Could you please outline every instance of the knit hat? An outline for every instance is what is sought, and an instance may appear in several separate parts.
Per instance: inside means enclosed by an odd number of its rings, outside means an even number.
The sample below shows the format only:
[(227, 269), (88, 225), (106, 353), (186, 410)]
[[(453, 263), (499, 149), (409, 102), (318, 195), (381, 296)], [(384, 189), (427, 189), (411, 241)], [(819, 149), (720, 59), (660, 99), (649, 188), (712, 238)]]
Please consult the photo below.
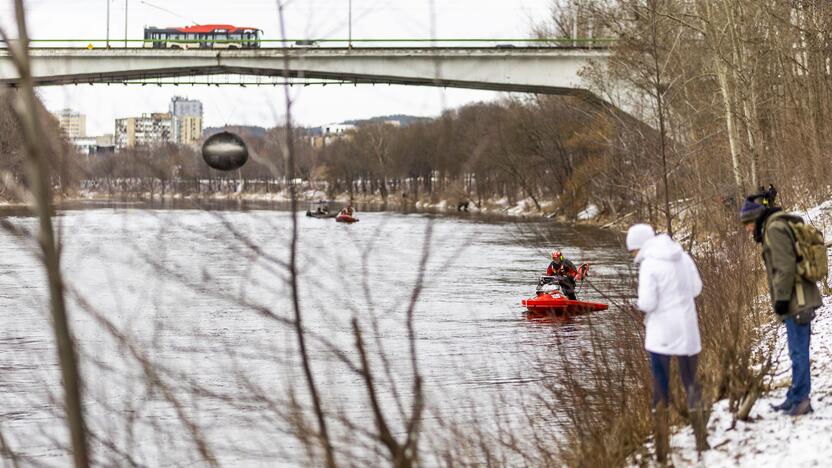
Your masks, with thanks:
[(631, 251), (641, 249), (646, 242), (655, 236), (655, 233), (652, 227), (646, 224), (635, 224), (629, 228), (626, 238), (626, 245), (628, 250)]
[(744, 202), (740, 210), (740, 219), (741, 223), (745, 224), (749, 223), (754, 222), (765, 209), (763, 205), (758, 203), (752, 199), (747, 198)]

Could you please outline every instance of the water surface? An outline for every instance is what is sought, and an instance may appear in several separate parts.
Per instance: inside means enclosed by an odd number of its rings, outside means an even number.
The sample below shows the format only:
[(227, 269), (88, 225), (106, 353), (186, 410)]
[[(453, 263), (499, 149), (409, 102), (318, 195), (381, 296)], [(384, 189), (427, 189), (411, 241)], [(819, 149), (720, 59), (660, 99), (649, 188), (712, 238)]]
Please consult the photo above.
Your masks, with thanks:
[[(93, 449), (122, 466), (125, 458), (101, 442), (108, 439), (142, 466), (186, 466), (201, 458), (182, 422), (184, 414), (224, 464), (302, 463), (302, 451), (285, 422), (287, 393), (293, 390), (302, 404), (309, 404), (292, 323), (293, 311), (286, 267), (292, 225), (289, 212), (262, 206), (232, 206), (231, 210), (155, 209), (138, 204), (60, 210), (56, 222), (63, 241), (63, 270), (69, 286), (73, 330), (79, 343), (87, 387), (90, 424), (99, 439)], [(534, 365), (555, 340), (582, 345), (584, 318), (565, 324), (536, 323), (524, 319), (519, 301), (533, 292), (536, 277), (546, 270), (548, 251), (557, 246), (572, 260), (592, 263), (592, 286), (615, 298), (627, 293), (617, 277), (630, 263), (615, 234), (593, 228), (560, 226), (547, 220), (519, 221), (471, 216), (442, 216), (421, 213), (359, 212), (360, 222), (352, 225), (299, 217), (299, 293), (304, 322), (310, 332), (309, 345), (325, 408), (357, 423), (373, 424), (362, 380), (341, 359), (358, 362), (352, 319), (361, 327), (372, 367), (378, 374), (383, 403), (395, 426), (398, 416), (392, 385), (407, 411), (413, 384), (406, 319), (425, 249), (428, 253), (423, 287), (414, 308), (418, 365), (426, 384), (428, 425), (437, 415), (459, 421), (493, 418), (496, 401), (503, 415), (521, 414), (522, 403), (505, 397), (520, 394), (553, 370)], [(0, 311), (4, 323), (0, 339), (0, 425), (9, 445), (38, 461), (60, 465), (67, 461), (61, 442), (67, 439), (55, 401), (61, 392), (41, 266), (33, 255), (33, 243), (0, 233)], [(34, 218), (8, 211), (7, 218), (19, 226), (35, 229)], [(601, 295), (586, 284), (581, 297), (603, 302)], [(333, 424), (339, 435), (350, 430)]]

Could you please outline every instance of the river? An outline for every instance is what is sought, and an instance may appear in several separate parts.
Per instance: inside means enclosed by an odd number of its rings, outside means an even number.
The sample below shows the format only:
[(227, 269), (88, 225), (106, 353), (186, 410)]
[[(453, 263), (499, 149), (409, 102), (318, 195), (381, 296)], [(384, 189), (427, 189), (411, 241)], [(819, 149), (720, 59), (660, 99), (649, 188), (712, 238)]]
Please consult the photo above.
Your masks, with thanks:
[[(291, 230), (290, 213), (280, 207), (239, 207), (213, 210), (89, 205), (61, 210), (55, 220), (63, 242), (63, 271), (68, 284), (72, 327), (78, 342), (86, 385), (88, 420), (96, 439), (91, 443), (100, 465), (198, 466), (200, 437), (223, 465), (304, 464), (303, 451), (293, 434), (290, 394), (301, 404), (309, 404), (295, 335), (287, 319), (294, 317), (285, 267)], [(354, 426), (332, 424), (336, 436), (346, 441), (357, 427), (374, 424), (362, 381), (340, 358), (359, 362), (351, 320), (355, 317), (362, 328), (372, 367), (377, 374), (383, 405), (394, 425), (399, 420), (395, 394), (408, 412), (413, 380), (405, 319), (426, 247), (425, 283), (414, 308), (417, 358), (427, 397), (426, 427), (440, 419), (461, 422), (480, 420), (523, 412), (522, 405), (509, 395), (521, 394), (545, 373), (533, 361), (556, 340), (581, 346), (585, 317), (566, 323), (542, 323), (525, 320), (519, 300), (533, 292), (535, 280), (548, 264), (548, 251), (557, 246), (571, 259), (592, 263), (592, 286), (616, 299), (627, 294), (617, 277), (630, 263), (616, 235), (596, 228), (559, 225), (547, 220), (521, 220), (422, 213), (359, 212), (360, 223), (349, 225), (300, 216), (298, 258), (300, 303), (310, 335), (309, 346), (324, 408)], [(31, 243), (2, 230), (0, 241), (0, 312), (4, 316), (0, 340), (0, 431), (11, 448), (36, 462), (61, 465), (69, 461), (63, 443), (68, 439), (55, 401), (62, 395), (42, 272)], [(4, 219), (21, 228), (35, 229), (35, 219), (9, 210)], [(585, 286), (583, 299), (604, 301), (597, 291)], [(597, 313), (598, 322), (616, 310)]]

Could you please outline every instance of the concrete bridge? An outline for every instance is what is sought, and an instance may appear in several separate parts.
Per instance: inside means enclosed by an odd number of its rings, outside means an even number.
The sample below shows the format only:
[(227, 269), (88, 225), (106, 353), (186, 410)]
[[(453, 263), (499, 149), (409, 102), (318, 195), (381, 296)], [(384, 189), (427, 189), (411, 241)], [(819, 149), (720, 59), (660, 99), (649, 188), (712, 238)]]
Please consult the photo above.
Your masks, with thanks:
[[(37, 48), (31, 50), (32, 70), (36, 84), (40, 86), (97, 83), (113, 83), (164, 78), (229, 74), (333, 80), (360, 83), (379, 83), (462, 88), (548, 94), (574, 94), (583, 88), (578, 72), (592, 60), (604, 60), (610, 53), (602, 48), (531, 47), (497, 47), (384, 48), (269, 48), (233, 50), (199, 49), (182, 50), (166, 49), (121, 48), (117, 49)], [(7, 51), (0, 49), (0, 86), (15, 86), (17, 75)]]

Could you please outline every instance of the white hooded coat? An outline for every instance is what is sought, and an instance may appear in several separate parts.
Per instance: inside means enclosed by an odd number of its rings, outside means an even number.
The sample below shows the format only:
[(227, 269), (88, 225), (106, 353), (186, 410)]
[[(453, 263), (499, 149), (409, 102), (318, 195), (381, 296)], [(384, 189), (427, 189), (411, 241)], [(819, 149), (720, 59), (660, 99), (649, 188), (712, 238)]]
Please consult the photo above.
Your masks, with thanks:
[(680, 355), (689, 356), (701, 352), (701, 344), (694, 298), (701, 293), (702, 283), (694, 262), (678, 243), (665, 234), (660, 234), (647, 241), (639, 251), (635, 261), (639, 265), (638, 308), (646, 314), (645, 320), (646, 330), (645, 349), (650, 352), (668, 355)]

